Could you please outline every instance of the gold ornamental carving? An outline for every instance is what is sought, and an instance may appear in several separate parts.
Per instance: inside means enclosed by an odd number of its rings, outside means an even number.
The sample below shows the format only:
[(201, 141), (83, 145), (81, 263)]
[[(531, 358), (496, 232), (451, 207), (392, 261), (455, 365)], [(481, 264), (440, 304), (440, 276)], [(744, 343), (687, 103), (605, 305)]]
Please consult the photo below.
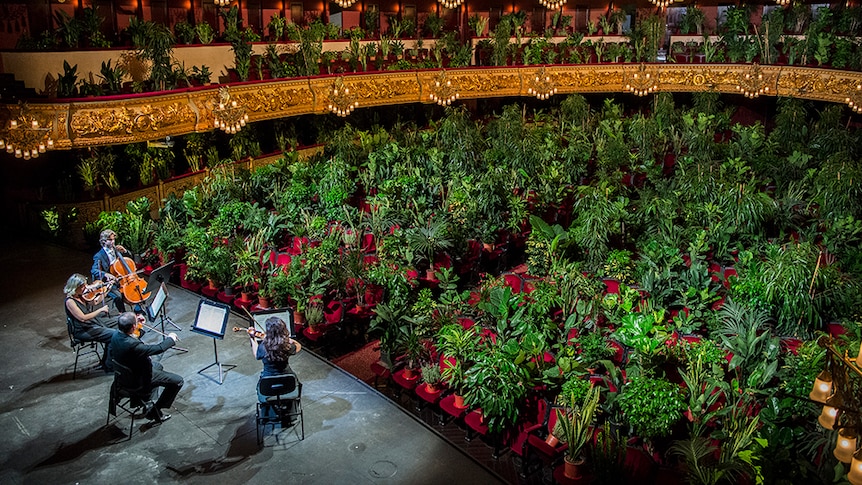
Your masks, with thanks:
[[(214, 85), (208, 89), (199, 89), (168, 94), (136, 96), (120, 100), (67, 103), (61, 100), (33, 105), (51, 124), (55, 150), (145, 141), (213, 129), (213, 100), (218, 86)], [(250, 122), (311, 114), (328, 114), (329, 90), (334, 77), (320, 77), (277, 80), (232, 87), (232, 95), (248, 109)], [(862, 82), (862, 73), (819, 68), (765, 65), (759, 67), (770, 88), (767, 96), (785, 96), (845, 104), (859, 105), (857, 88)], [(434, 79), (442, 70), (429, 70), (350, 74), (343, 75), (343, 81), (363, 107), (413, 103), (428, 103)], [(646, 66), (661, 78), (661, 90), (667, 92), (715, 91), (729, 94), (738, 93), (739, 77), (752, 69), (750, 64), (695, 64), (650, 64)], [(535, 77), (537, 66), (446, 69), (446, 78), (457, 84), (461, 100), (529, 95), (529, 80)], [(615, 93), (623, 90), (628, 75), (638, 66), (630, 64), (558, 65), (544, 67), (547, 77), (560, 94), (581, 93)], [(0, 105), (0, 117), (15, 105)]]
[[(505, 69), (507, 70), (492, 70), (477, 72), (471, 72), (467, 74), (452, 76), (457, 79), (460, 94), (462, 98), (474, 98), (508, 96), (510, 95), (515, 96), (520, 95), (521, 87), (522, 83), (520, 70)], [(486, 93), (492, 93), (492, 96), (487, 96)]]
[(98, 200), (97, 201), (83, 202), (79, 202), (74, 205), (78, 211), (78, 219), (82, 221), (93, 221), (97, 220), (101, 212), (104, 210), (102, 201)]
[[(187, 102), (177, 102), (161, 105), (145, 104), (136, 108), (121, 107), (100, 109), (73, 111), (69, 125), (71, 129), (70, 138), (123, 137), (130, 135), (144, 134), (146, 132), (158, 132), (172, 126), (185, 124), (192, 125), (196, 119), (195, 113)], [(141, 139), (153, 138), (145, 136)]]

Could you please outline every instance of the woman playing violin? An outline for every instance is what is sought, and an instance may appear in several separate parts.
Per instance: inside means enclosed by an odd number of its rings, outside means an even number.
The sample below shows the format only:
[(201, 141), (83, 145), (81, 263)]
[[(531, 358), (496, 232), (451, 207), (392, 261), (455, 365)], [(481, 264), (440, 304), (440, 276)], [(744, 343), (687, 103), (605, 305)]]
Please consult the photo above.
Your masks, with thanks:
[[(263, 366), (261, 377), (273, 376), (293, 372), (290, 368), (288, 363), (289, 357), (301, 351), (301, 344), (289, 337), (287, 326), (283, 320), (274, 316), (267, 319), (265, 323), (266, 327), (265, 335), (261, 341), (250, 333), (251, 349), (257, 360), (262, 360)], [(258, 393), (260, 402), (266, 402), (266, 397)]]
[[(96, 341), (107, 345), (116, 331), (108, 327), (110, 321), (105, 318), (109, 314), (108, 306), (103, 303), (102, 298), (98, 297), (91, 302), (84, 300), (84, 293), (88, 290), (86, 277), (76, 273), (68, 279), (64, 289), (65, 299), (65, 309), (71, 333), (75, 339), (85, 342)], [(107, 358), (107, 352), (103, 352), (102, 366), (106, 366)]]
[[(111, 265), (117, 261), (120, 256), (117, 252), (127, 252), (123, 246), (116, 244), (116, 233), (110, 229), (106, 229), (100, 233), (100, 242), (101, 248), (93, 257), (93, 265), (91, 269), (91, 276), (93, 280), (101, 280), (112, 285), (117, 278), (110, 271)], [(119, 313), (125, 312), (125, 306), (122, 295), (117, 289), (111, 288), (108, 295), (113, 301)]]

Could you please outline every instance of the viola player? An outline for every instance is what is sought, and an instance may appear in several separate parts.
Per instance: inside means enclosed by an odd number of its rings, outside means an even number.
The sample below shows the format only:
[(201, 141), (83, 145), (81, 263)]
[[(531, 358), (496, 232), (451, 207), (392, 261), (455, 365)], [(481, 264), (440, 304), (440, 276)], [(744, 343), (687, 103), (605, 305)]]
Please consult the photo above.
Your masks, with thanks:
[(101, 366), (107, 370), (110, 366), (108, 356), (107, 345), (111, 340), (116, 330), (109, 328), (108, 306), (103, 303), (101, 297), (94, 298), (92, 302), (84, 299), (84, 292), (88, 289), (86, 277), (77, 273), (70, 276), (64, 288), (65, 300), (65, 311), (69, 320), (70, 330), (74, 338), (83, 342), (95, 341), (105, 344), (107, 351), (103, 352)]

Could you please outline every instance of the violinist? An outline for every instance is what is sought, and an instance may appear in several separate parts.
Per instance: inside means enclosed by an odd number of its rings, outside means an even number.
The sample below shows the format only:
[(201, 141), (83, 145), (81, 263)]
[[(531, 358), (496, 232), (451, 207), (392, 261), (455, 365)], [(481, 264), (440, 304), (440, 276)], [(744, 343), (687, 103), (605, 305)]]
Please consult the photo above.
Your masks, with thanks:
[[(287, 326), (281, 318), (273, 316), (265, 321), (266, 330), (265, 334), (261, 340), (257, 332), (249, 332), (252, 352), (257, 360), (263, 360), (263, 370), (260, 377), (276, 376), (286, 373), (293, 373), (288, 363), (289, 357), (301, 351), (301, 344), (290, 338)], [(266, 402), (266, 397), (258, 392), (259, 402)]]
[[(118, 319), (118, 325), (119, 331), (115, 333), (110, 343), (110, 352), (116, 362), (128, 368), (131, 372), (130, 382), (125, 383), (131, 388), (148, 389), (149, 394), (145, 414), (146, 418), (153, 421), (160, 422), (170, 419), (171, 415), (161, 410), (170, 408), (184, 383), (183, 378), (176, 374), (165, 371), (161, 363), (151, 361), (150, 356), (160, 354), (175, 345), (177, 338), (176, 333), (171, 333), (158, 344), (145, 344), (136, 335), (140, 335), (145, 319), (144, 315), (136, 315), (131, 312), (123, 312)], [(164, 388), (154, 403), (158, 387)]]
[(70, 330), (74, 338), (83, 342), (95, 341), (105, 344), (106, 350), (102, 356), (101, 366), (107, 370), (111, 367), (108, 356), (107, 345), (116, 331), (108, 327), (111, 322), (107, 317), (109, 312), (108, 306), (104, 304), (101, 297), (95, 297), (91, 303), (84, 298), (85, 293), (88, 289), (86, 277), (77, 273), (70, 276), (64, 288), (65, 300), (65, 311), (70, 324)]
[[(94, 280), (100, 280), (112, 285), (116, 282), (116, 278), (110, 271), (111, 266), (120, 256), (118, 252), (127, 252), (123, 246), (116, 244), (116, 233), (110, 229), (106, 229), (100, 233), (100, 242), (101, 248), (93, 257), (93, 265), (91, 269), (91, 275)], [(122, 295), (116, 287), (112, 286), (107, 294), (113, 301), (118, 312), (122, 313), (126, 311), (125, 304)]]

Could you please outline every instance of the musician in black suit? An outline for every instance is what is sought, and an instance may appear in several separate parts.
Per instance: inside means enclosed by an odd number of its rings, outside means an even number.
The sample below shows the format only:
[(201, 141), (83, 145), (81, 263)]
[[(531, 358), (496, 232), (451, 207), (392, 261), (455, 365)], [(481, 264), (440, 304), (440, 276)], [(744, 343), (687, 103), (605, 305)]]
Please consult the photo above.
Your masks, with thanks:
[[(121, 256), (119, 253), (127, 252), (123, 246), (115, 244), (116, 238), (116, 233), (110, 229), (106, 229), (100, 233), (100, 242), (101, 248), (93, 257), (93, 264), (91, 270), (91, 275), (93, 280), (100, 280), (106, 283), (114, 283), (116, 278), (110, 271), (112, 265)], [(126, 310), (123, 298), (119, 291), (116, 287), (112, 287), (107, 296), (112, 299), (119, 313), (125, 312)]]
[[(142, 315), (136, 315), (131, 312), (124, 312), (118, 319), (118, 331), (113, 337), (110, 343), (110, 354), (114, 361), (128, 368), (132, 375), (131, 382), (127, 383), (130, 387), (150, 389), (150, 400), (147, 404), (145, 418), (160, 422), (168, 419), (172, 416), (161, 411), (170, 407), (184, 383), (183, 378), (179, 375), (164, 371), (160, 363), (152, 362), (150, 356), (160, 354), (175, 345), (177, 338), (176, 333), (171, 333), (160, 344), (144, 344), (138, 336), (146, 318)], [(164, 388), (157, 400), (153, 402), (159, 386)]]

